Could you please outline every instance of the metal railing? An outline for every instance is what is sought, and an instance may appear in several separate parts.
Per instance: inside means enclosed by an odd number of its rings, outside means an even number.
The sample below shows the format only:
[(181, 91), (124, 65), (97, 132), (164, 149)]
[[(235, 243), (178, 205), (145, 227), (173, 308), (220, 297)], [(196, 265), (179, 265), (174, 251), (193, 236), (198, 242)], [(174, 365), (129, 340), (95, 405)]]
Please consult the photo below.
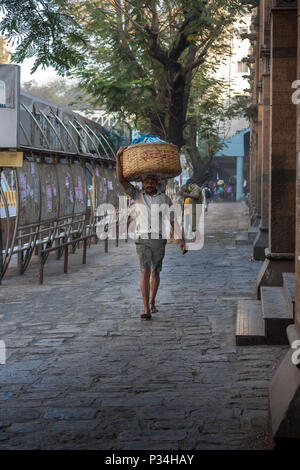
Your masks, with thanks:
[(50, 253), (54, 251), (58, 260), (70, 248), (73, 253), (81, 242), (85, 248), (96, 235), (96, 225), (99, 219), (96, 214), (97, 207), (104, 201), (116, 205), (122, 190), (116, 178), (114, 144), (110, 142), (105, 130), (100, 124), (60, 107), (25, 93), (21, 92), (17, 100), (19, 108), (16, 132), (19, 136), (17, 150), (23, 152), (24, 159), (22, 168), (1, 168), (3, 173), (0, 201), (2, 236), (2, 274), (2, 278), (14, 259), (17, 264), (19, 274), (24, 274), (33, 256), (38, 255), (43, 268)]

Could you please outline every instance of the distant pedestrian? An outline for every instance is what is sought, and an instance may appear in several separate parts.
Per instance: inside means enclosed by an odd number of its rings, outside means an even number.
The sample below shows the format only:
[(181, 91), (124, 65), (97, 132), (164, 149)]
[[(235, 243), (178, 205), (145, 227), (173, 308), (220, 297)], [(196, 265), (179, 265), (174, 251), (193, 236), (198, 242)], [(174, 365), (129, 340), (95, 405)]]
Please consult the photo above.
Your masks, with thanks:
[(206, 213), (208, 211), (208, 207), (211, 200), (211, 191), (207, 183), (203, 188), (202, 193), (205, 210)]
[(218, 180), (217, 187), (217, 195), (218, 201), (223, 201), (225, 197), (225, 191), (224, 184), (223, 180), (219, 181)]
[(201, 187), (196, 184), (196, 180), (192, 178), (188, 180), (186, 184), (186, 188), (183, 193), (184, 198), (189, 198), (192, 210), (192, 231), (195, 235), (198, 228), (200, 212), (199, 209), (197, 211), (197, 206), (203, 202), (202, 192)]
[(226, 191), (227, 195), (227, 200), (230, 200), (231, 202), (233, 194), (233, 189), (231, 185), (227, 185)]

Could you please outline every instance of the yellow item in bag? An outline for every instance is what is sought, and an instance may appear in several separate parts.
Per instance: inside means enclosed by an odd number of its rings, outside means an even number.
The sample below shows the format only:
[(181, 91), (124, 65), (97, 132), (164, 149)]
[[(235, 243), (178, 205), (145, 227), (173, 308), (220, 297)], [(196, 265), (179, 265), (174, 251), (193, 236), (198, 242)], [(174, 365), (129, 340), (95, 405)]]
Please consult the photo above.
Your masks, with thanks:
[(189, 205), (191, 202), (190, 198), (186, 198), (184, 203), (185, 207), (185, 214), (190, 214)]

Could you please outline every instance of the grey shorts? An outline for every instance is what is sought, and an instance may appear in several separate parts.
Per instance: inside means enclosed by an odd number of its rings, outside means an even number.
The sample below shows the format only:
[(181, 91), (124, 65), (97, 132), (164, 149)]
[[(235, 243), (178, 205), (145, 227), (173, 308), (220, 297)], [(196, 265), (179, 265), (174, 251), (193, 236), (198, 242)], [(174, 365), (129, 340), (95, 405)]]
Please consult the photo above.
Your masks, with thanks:
[(155, 272), (160, 272), (162, 269), (162, 263), (165, 253), (165, 249), (167, 241), (164, 239), (139, 239), (135, 241), (136, 245), (136, 249), (140, 264), (141, 270), (151, 270)]

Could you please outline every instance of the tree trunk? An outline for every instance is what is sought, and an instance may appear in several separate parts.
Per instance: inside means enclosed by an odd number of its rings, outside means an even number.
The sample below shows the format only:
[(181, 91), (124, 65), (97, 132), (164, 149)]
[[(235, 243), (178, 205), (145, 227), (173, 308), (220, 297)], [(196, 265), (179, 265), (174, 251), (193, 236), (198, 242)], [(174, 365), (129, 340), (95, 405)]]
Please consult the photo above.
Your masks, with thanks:
[(168, 137), (167, 132), (165, 126), (165, 113), (157, 111), (158, 112), (151, 113), (149, 116), (150, 121), (151, 125), (151, 134), (153, 135), (157, 135), (163, 139), (164, 140), (168, 140)]
[(191, 122), (188, 126), (186, 136), (186, 144), (184, 150), (188, 160), (192, 164), (194, 173), (193, 172), (193, 176), (198, 184), (203, 184), (208, 178), (209, 174), (209, 170), (212, 160), (212, 156), (207, 156), (203, 158), (200, 153), (197, 146), (197, 133), (196, 118), (191, 118)]
[(185, 94), (185, 88), (186, 82), (184, 72), (172, 71), (173, 79), (171, 80), (172, 86), (170, 93), (169, 123), (168, 124), (168, 138), (170, 142), (176, 145), (180, 148), (184, 145), (185, 141), (183, 135), (186, 117)]

